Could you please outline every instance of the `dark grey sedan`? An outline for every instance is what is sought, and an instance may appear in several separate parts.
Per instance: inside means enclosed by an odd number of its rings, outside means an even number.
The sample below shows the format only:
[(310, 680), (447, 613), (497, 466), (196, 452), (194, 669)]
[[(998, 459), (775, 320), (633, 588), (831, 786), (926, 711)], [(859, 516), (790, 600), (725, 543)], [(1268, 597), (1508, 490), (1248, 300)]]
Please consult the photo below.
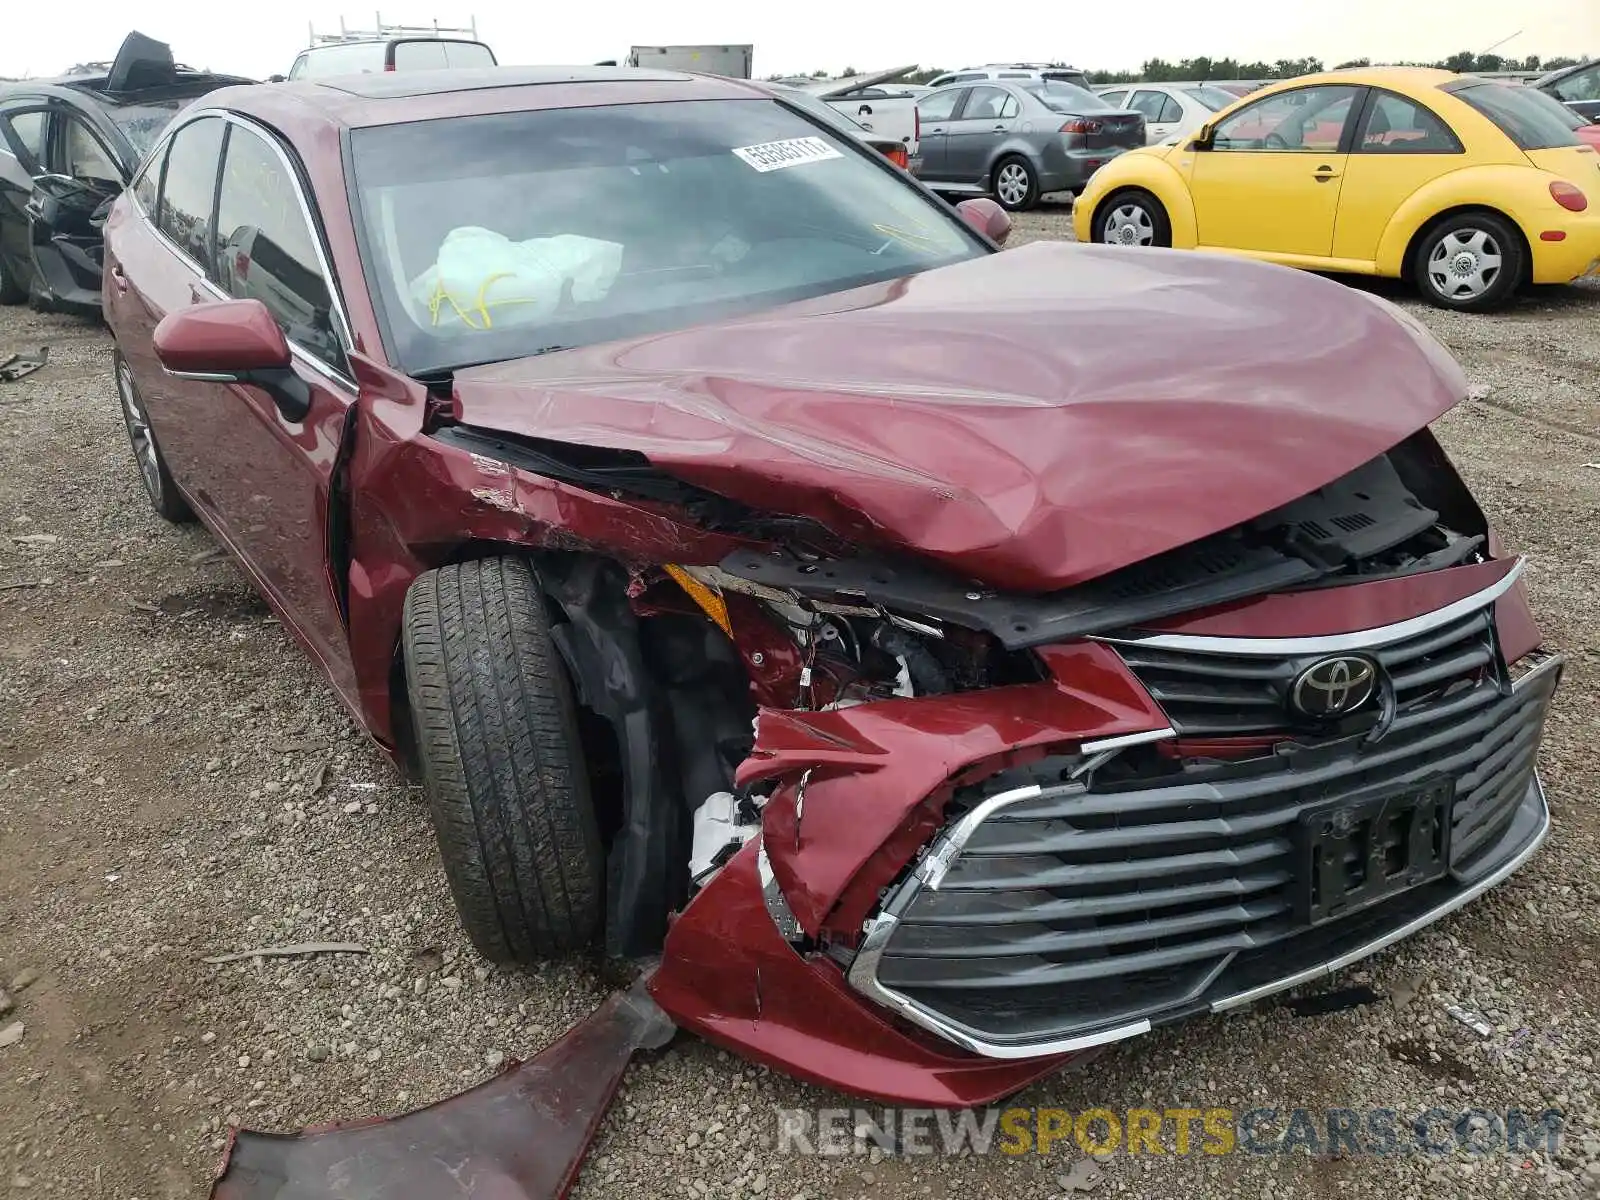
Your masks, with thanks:
[(1055, 79), (1020, 83), (989, 82), (952, 85), (926, 95), (917, 105), (919, 153), (911, 168), (929, 187), (944, 193), (993, 194), (1008, 211), (1031, 209), (1043, 193), (1081, 190), (1095, 170), (1115, 156), (1145, 143), (1145, 120), (1142, 113), (1115, 108), (1083, 88)]

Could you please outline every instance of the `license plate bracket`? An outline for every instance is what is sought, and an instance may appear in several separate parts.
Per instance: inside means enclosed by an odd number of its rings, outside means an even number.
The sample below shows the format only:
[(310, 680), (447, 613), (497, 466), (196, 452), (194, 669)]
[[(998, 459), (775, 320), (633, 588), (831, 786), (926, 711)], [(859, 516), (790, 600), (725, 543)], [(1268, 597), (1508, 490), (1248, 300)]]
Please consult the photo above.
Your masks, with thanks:
[(1404, 789), (1320, 804), (1301, 813), (1298, 824), (1299, 860), (1302, 867), (1297, 908), (1303, 921), (1311, 926), (1336, 919), (1443, 876), (1448, 870), (1454, 784), (1449, 780), (1437, 780)]

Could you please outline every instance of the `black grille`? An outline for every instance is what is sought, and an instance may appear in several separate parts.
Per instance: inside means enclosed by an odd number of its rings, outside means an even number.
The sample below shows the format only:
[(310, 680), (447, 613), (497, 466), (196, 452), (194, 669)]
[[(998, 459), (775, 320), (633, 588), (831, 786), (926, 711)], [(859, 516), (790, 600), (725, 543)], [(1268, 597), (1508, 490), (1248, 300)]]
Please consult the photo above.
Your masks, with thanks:
[[(1124, 661), (1163, 710), (1180, 736), (1234, 736), (1282, 732), (1294, 725), (1288, 695), (1297, 676), (1325, 654), (1273, 657), (1173, 651), (1130, 642), (1115, 646)], [(1439, 628), (1365, 653), (1376, 660), (1393, 684), (1399, 713), (1406, 714), (1457, 689), (1471, 688), (1495, 673), (1497, 658), (1490, 608), (1484, 608)], [(1368, 726), (1376, 720), (1375, 710), (1360, 718)]]
[[(885, 909), (898, 921), (876, 960), (876, 980), (926, 1012), (991, 1044), (1025, 1044), (1088, 1034), (1140, 1019), (1168, 1020), (1254, 984), (1266, 955), (1278, 979), (1318, 962), (1344, 929), (1367, 940), (1401, 924), (1429, 896), (1443, 902), (1531, 841), (1529, 806), (1539, 803), (1533, 764), (1561, 665), (1554, 661), (1516, 686), (1491, 680), (1404, 711), (1378, 743), (1365, 746), (1361, 735), (1240, 762), (1194, 761), (1149, 769), (1168, 774), (1113, 783), (1053, 783), (1036, 797), (999, 809), (976, 826), (934, 890), (913, 877)], [(1328, 802), (1441, 784), (1454, 789), (1448, 876), (1312, 928), (1303, 914), (1309, 875), (1295, 848), (1301, 813)], [(960, 796), (967, 812), (986, 796)], [(995, 780), (982, 793), (1007, 790)]]

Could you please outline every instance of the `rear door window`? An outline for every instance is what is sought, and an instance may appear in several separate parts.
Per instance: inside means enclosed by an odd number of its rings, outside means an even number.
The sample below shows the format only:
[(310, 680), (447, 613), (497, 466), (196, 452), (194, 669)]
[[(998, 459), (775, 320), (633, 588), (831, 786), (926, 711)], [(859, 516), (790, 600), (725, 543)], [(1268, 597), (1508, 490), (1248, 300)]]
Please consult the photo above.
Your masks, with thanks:
[(218, 244), (217, 280), (233, 298), (260, 300), (283, 329), (287, 338), (332, 368), (342, 371), (347, 369), (341, 344), (336, 334), (331, 289), (317, 254), (317, 238), (302, 206), (301, 192), (277, 150), (255, 131), (236, 125), (230, 136), (219, 195), (217, 219)]
[(1151, 90), (1141, 90), (1134, 93), (1129, 107), (1143, 114), (1148, 123), (1158, 123), (1163, 120), (1162, 114), (1169, 99), (1164, 93)]
[(992, 87), (974, 87), (970, 93), (968, 101), (962, 114), (963, 120), (978, 121), (992, 121), (1001, 119), (1010, 96), (1000, 89)]
[(1115, 90), (1100, 93), (1100, 97), (1108, 106), (1120, 108), (1124, 107), (1128, 94), (1126, 90)]
[(1446, 85), (1445, 89), (1489, 119), (1523, 151), (1575, 146), (1581, 144), (1572, 129), (1543, 106), (1530, 98), (1527, 89), (1483, 81), (1458, 85)]
[(217, 178), (226, 124), (219, 118), (210, 117), (197, 120), (178, 130), (169, 144), (164, 166), (157, 219), (158, 227), (165, 236), (196, 262), (207, 275), (212, 274), (211, 235)]

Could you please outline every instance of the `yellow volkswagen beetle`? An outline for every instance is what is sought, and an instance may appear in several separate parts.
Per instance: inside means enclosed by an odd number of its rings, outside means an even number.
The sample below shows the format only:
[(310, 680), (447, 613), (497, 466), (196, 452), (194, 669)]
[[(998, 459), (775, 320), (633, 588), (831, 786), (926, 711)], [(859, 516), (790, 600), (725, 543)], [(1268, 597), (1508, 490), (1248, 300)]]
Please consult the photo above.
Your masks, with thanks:
[(1306, 269), (1410, 278), (1427, 299), (1444, 308), (1482, 311), (1503, 304), (1522, 283), (1564, 283), (1600, 270), (1600, 155), (1577, 139), (1557, 107), (1525, 88), (1432, 69), (1376, 68), (1304, 76), (1259, 90), (1214, 117), (1197, 135), (1122, 154), (1097, 171), (1077, 200), (1073, 219), (1079, 241), (1230, 252)]

